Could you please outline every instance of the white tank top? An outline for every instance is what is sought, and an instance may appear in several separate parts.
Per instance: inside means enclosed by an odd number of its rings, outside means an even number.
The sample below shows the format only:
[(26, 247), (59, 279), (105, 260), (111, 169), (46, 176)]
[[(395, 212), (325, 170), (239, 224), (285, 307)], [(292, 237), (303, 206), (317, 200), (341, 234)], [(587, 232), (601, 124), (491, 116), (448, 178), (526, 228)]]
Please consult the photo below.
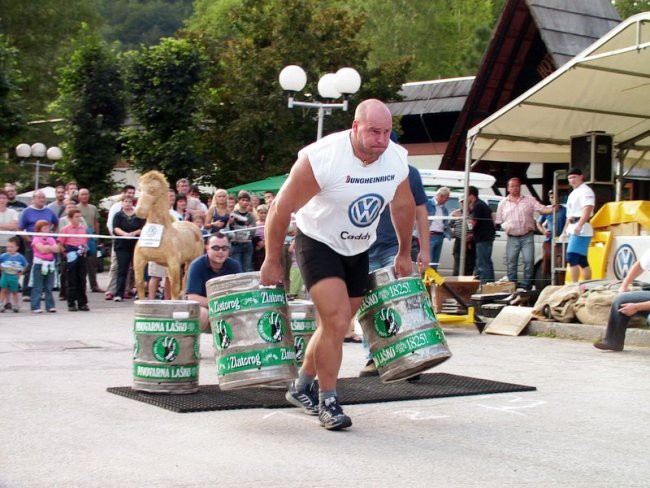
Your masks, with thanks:
[(329, 135), (301, 150), (299, 156), (306, 155), (321, 191), (296, 213), (296, 223), (301, 232), (313, 239), (325, 244), (341, 255), (352, 256), (366, 251), (376, 239), (376, 230), (382, 210), (393, 198), (397, 187), (408, 175), (407, 151), (391, 141), (387, 149), (378, 160), (364, 168), (361, 160), (354, 155), (350, 138), (351, 129)]

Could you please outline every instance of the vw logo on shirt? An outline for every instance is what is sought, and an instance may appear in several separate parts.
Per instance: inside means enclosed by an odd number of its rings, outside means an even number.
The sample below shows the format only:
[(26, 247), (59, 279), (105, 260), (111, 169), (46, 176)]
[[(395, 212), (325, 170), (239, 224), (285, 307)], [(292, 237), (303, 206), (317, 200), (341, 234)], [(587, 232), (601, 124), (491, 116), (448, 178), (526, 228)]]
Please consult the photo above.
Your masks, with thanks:
[(356, 227), (366, 227), (372, 224), (379, 216), (384, 205), (384, 200), (382, 196), (377, 194), (368, 194), (360, 197), (353, 202), (350, 206), (348, 212), (350, 220)]
[(618, 248), (615, 254), (613, 262), (614, 274), (616, 278), (620, 280), (624, 279), (637, 259), (634, 249), (629, 244), (624, 244)]

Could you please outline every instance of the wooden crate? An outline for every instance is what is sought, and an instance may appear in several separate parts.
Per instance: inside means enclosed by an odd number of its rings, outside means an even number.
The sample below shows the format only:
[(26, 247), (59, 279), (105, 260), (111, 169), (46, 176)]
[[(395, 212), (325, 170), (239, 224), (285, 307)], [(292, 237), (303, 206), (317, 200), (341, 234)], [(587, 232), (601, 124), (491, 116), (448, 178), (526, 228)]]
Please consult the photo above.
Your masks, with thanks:
[[(470, 299), (471, 295), (475, 294), (480, 284), (480, 280), (476, 280), (471, 277), (462, 276), (458, 277), (445, 277), (445, 283), (453, 290), (465, 300), (467, 304), (470, 304)], [(444, 287), (437, 286), (432, 286), (432, 302), (435, 306), (436, 313), (439, 313), (445, 300), (454, 298)]]

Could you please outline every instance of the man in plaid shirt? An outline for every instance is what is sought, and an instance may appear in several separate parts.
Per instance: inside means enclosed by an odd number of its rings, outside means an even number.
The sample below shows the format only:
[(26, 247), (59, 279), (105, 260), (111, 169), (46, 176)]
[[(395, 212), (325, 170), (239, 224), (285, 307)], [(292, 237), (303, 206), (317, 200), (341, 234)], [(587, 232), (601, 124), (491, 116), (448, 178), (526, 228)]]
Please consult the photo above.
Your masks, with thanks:
[(515, 177), (510, 179), (507, 184), (508, 196), (500, 202), (497, 209), (495, 222), (507, 233), (506, 253), (507, 275), (510, 282), (517, 283), (517, 268), (520, 252), (524, 262), (524, 275), (520, 286), (529, 291), (532, 287), (534, 268), (534, 231), (536, 227), (536, 221), (534, 215), (536, 211), (542, 214), (548, 214), (553, 211), (553, 207), (543, 205), (533, 197), (521, 194), (521, 180)]

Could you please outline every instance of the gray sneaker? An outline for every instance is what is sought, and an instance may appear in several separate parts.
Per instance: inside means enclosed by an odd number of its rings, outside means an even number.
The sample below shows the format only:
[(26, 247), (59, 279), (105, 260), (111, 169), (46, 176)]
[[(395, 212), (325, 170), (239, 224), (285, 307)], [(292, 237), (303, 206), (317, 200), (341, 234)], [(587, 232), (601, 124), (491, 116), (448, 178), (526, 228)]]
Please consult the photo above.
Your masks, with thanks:
[(319, 418), (321, 425), (328, 430), (340, 430), (351, 426), (352, 424), (351, 418), (344, 414), (340, 405), (336, 397), (331, 397), (319, 404)]
[(305, 414), (315, 416), (319, 414), (318, 395), (318, 385), (315, 381), (311, 386), (299, 391), (296, 387), (297, 380), (294, 380), (289, 386), (285, 396), (286, 400), (293, 405), (297, 407), (302, 408)]

